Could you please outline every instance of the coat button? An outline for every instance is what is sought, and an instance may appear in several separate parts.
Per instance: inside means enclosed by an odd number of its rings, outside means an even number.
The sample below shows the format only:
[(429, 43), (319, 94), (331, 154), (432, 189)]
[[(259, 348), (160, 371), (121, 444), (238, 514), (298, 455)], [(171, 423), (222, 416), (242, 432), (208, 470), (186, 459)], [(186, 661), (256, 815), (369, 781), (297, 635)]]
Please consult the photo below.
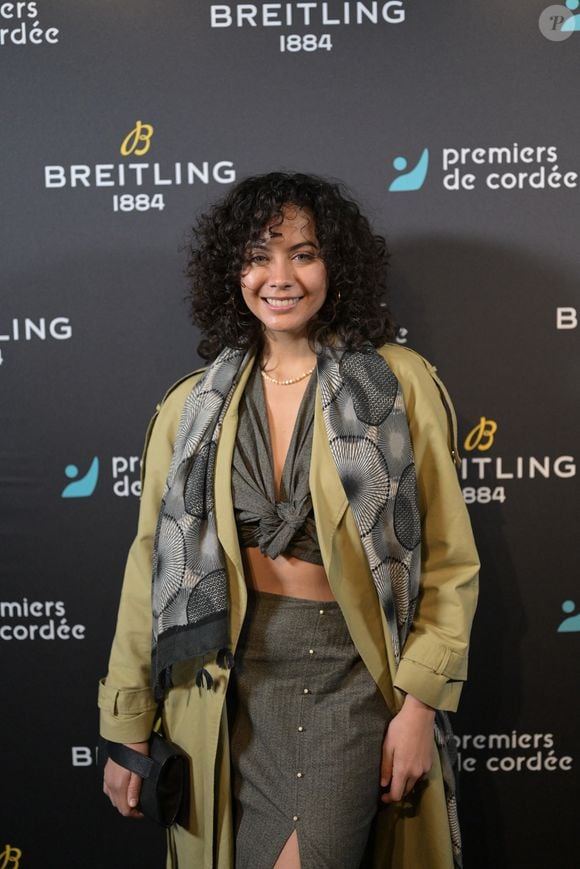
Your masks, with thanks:
[(296, 822), (299, 820), (299, 816), (295, 815), (293, 817), (293, 821)]
[(302, 733), (304, 731), (304, 727), (302, 726), (298, 726), (298, 732)]
[(303, 691), (304, 695), (309, 694), (309, 690), (308, 688), (304, 688)]
[(325, 609), (320, 609), (319, 612), (320, 615), (323, 615), (325, 611), (323, 610)]
[(303, 777), (303, 773), (302, 772), (298, 772), (296, 777), (300, 779), (301, 778)]
[(314, 650), (313, 649), (309, 649), (309, 654), (312, 655), (314, 654)]

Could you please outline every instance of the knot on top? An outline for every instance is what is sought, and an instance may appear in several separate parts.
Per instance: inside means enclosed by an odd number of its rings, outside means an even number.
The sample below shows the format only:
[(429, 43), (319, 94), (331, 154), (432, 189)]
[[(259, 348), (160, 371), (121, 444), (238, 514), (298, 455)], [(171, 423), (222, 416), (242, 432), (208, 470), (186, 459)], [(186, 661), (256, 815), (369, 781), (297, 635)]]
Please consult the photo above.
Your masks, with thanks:
[(294, 502), (275, 502), (259, 520), (259, 547), (261, 552), (273, 559), (286, 550), (296, 531), (303, 526), (310, 509), (310, 498), (298, 505)]
[(275, 506), (276, 514), (282, 522), (292, 527), (293, 530), (298, 530), (304, 523), (306, 516), (305, 512), (297, 507), (295, 502), (277, 502)]

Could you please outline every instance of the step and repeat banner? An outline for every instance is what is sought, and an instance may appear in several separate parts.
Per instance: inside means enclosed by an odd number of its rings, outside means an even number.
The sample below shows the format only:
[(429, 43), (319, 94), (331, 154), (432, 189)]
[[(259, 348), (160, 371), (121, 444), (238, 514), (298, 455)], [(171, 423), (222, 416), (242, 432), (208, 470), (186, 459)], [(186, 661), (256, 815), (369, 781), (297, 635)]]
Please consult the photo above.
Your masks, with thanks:
[(139, 460), (147, 421), (170, 384), (199, 365), (197, 335), (188, 320), (184, 271), (193, 217), (245, 175), (283, 169), (317, 173), (346, 182), (392, 250), (392, 307), (399, 326), (396, 340), (419, 351), (437, 366), (457, 405), (462, 461), (459, 475), (483, 560), (481, 600), (473, 636), (469, 683), (454, 722), (458, 747), (466, 869), (572, 869), (578, 862), (578, 699), (580, 668), (580, 598), (578, 562), (578, 442), (580, 375), (580, 122), (575, 93), (580, 59), (580, 2), (443, 0), (217, 3), (189, 0), (42, 0), (0, 3), (0, 57), (2, 89), (0, 380), (1, 529), (0, 646), (3, 672), (0, 867), (88, 867), (114, 869), (163, 865), (163, 833), (148, 824), (123, 821), (103, 798), (96, 762), (96, 682), (106, 669), (125, 556), (135, 529), (139, 492)]

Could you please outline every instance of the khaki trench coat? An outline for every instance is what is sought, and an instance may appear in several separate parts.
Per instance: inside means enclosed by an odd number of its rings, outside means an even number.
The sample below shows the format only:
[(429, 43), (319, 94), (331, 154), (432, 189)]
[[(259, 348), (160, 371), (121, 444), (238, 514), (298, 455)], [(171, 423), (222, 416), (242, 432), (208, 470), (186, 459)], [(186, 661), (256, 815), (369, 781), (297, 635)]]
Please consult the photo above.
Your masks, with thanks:
[[(393, 657), (391, 640), (352, 515), (328, 445), (319, 398), (316, 405), (310, 476), (310, 485), (322, 558), (332, 590), (341, 608), (356, 647), (393, 713), (400, 709), (406, 691), (438, 709), (455, 710), (467, 671), (468, 640), (477, 594), (478, 559), (455, 468), (457, 457), (454, 413), (447, 394), (433, 367), (417, 354), (394, 344), (379, 349), (402, 385), (415, 457), (423, 529), (421, 592), (414, 623), (397, 669)], [(137, 536), (129, 553), (108, 674), (100, 683), (101, 735), (116, 742), (142, 742), (149, 737), (157, 708), (150, 689), (151, 593), (151, 553), (158, 512), (181, 410), (186, 398), (201, 372), (195, 372), (170, 389), (149, 426), (143, 462), (143, 485)], [(191, 758), (191, 802), (188, 828), (176, 825), (169, 831), (167, 866), (177, 869), (233, 869), (233, 842), (228, 731), (225, 698), (229, 674), (207, 659), (203, 662), (215, 680), (212, 691), (196, 688), (195, 677), (201, 658), (174, 667), (174, 684), (165, 701), (163, 716), (166, 735), (186, 750)], [(380, 809), (369, 845), (368, 866), (384, 869), (451, 869), (453, 863), (439, 758), (436, 750), (434, 765), (417, 802), (396, 804)], [(218, 533), (225, 555), (229, 580), (232, 647), (235, 651), (246, 608), (246, 588), (230, 493), (231, 463), (237, 424), (237, 409), (251, 366), (243, 374), (225, 418), (216, 458), (215, 497)]]

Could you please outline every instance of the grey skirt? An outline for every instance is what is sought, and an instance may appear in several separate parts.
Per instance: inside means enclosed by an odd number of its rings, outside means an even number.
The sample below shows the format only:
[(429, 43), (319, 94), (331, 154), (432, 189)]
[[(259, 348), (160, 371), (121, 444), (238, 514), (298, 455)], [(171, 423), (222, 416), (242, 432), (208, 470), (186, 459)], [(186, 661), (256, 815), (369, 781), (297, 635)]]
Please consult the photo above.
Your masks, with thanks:
[(246, 618), (236, 653), (236, 663), (228, 692), (236, 833), (236, 869), (271, 869), (294, 828), (297, 832), (302, 869), (359, 869), (371, 825), (379, 804), (379, 785), (382, 742), (390, 716), (383, 698), (354, 646), (338, 603), (306, 600), (250, 591)]

